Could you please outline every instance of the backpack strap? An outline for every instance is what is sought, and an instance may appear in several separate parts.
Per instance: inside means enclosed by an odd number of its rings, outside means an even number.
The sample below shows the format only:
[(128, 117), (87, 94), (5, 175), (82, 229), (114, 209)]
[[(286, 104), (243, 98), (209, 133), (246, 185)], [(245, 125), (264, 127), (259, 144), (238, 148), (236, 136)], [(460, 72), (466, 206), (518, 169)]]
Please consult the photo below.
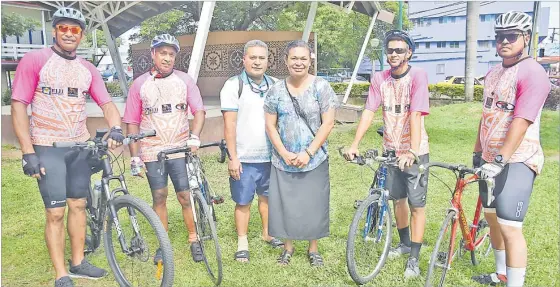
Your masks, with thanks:
[(240, 73), (238, 76), (238, 86), (239, 84), (238, 93), (238, 99), (240, 98), (243, 90), (243, 84), (244, 86), (241, 75)]

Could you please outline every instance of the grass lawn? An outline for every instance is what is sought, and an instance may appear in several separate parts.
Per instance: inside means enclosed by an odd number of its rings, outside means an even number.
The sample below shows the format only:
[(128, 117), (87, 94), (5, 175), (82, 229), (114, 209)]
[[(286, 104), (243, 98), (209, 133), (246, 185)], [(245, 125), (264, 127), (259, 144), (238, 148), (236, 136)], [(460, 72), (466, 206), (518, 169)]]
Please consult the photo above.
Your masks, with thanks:
[[(368, 169), (345, 163), (335, 151), (335, 147), (351, 144), (356, 125), (337, 126), (330, 138), (331, 202), (331, 237), (319, 241), (319, 248), (325, 259), (325, 268), (315, 270), (309, 266), (306, 255), (307, 242), (296, 242), (296, 250), (290, 266), (280, 267), (274, 262), (281, 251), (271, 249), (260, 240), (260, 218), (254, 201), (249, 231), (251, 262), (246, 265), (235, 262), (233, 256), (237, 246), (233, 214), (234, 204), (231, 200), (228, 184), (227, 165), (216, 163), (217, 154), (203, 157), (212, 188), (227, 199), (224, 204), (217, 206), (218, 232), (223, 257), (224, 275), (222, 286), (350, 286), (355, 285), (346, 270), (345, 250), (347, 233), (354, 213), (353, 201), (365, 197), (373, 173)], [(54, 274), (43, 237), (45, 215), (41, 198), (35, 181), (22, 175), (20, 153), (3, 147), (2, 167), (2, 286), (52, 286)], [(526, 286), (560, 286), (559, 263), (559, 159), (559, 117), (557, 112), (543, 112), (541, 127), (541, 137), (546, 159), (542, 175), (538, 176), (524, 227), (529, 253), (529, 260)], [(472, 104), (461, 104), (433, 108), (425, 121), (430, 140), (430, 160), (470, 164), (480, 112), (480, 103)], [(187, 235), (176, 198), (171, 191), (168, 200), (170, 236), (175, 251), (175, 286), (212, 286), (203, 265), (193, 263), (186, 243)], [(426, 273), (431, 252), (449, 203), (450, 193), (442, 183), (432, 176), (430, 180), (427, 204), (427, 223), (425, 235), (426, 246), (422, 248), (420, 257), (422, 274)], [(494, 271), (492, 254), (478, 266), (472, 267), (468, 255), (455, 261), (452, 270), (448, 273), (447, 286), (475, 286), (470, 277), (476, 274)], [(403, 280), (405, 257), (388, 262), (376, 279), (369, 286), (423, 286), (424, 278), (408, 281)], [(152, 203), (147, 181), (128, 176), (128, 184), (132, 194)], [(477, 186), (471, 186), (465, 194), (463, 202), (469, 211), (468, 217), (472, 220), (477, 193)], [(374, 131), (381, 124), (378, 120), (363, 141), (362, 149), (380, 147), (380, 139)], [(76, 280), (77, 286), (116, 286), (115, 282), (111, 275), (99, 281)], [(94, 264), (109, 269), (103, 250), (99, 250), (90, 257)], [(434, 170), (435, 175), (452, 187), (455, 179), (450, 172), (443, 170)], [(65, 248), (69, 259), (69, 241)], [(398, 236), (395, 230), (393, 238), (397, 242)]]

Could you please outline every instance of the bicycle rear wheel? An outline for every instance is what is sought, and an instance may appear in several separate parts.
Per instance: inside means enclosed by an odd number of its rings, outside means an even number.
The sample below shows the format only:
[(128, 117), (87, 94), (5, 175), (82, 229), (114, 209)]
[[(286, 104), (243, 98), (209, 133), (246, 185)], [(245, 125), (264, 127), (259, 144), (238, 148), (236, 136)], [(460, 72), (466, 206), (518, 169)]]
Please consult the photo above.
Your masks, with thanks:
[(200, 242), (202, 249), (205, 265), (210, 278), (216, 287), (221, 284), (222, 278), (222, 258), (216, 230), (213, 217), (204, 197), (198, 188), (191, 190), (194, 201), (194, 207), (196, 214), (195, 223), (198, 241)]
[[(117, 197), (112, 201), (115, 209), (117, 218), (112, 218), (112, 212), (107, 212), (108, 217), (106, 229), (104, 236), (106, 256), (117, 282), (121, 286), (172, 286), (174, 278), (174, 266), (172, 248), (169, 238), (158, 216), (148, 204), (141, 200), (130, 195), (123, 195)], [(159, 248), (161, 252), (161, 264), (154, 263), (154, 256)], [(123, 251), (120, 239), (124, 242), (125, 246)], [(139, 230), (137, 234), (134, 229)]]
[(454, 258), (458, 254), (458, 250), (455, 246), (457, 241), (456, 238), (456, 234), (458, 223), (455, 218), (456, 214), (454, 210), (448, 211), (448, 213), (441, 227), (440, 232), (430, 259), (428, 272), (426, 278), (425, 287), (443, 286), (447, 272), (450, 269), (451, 263)]
[(378, 190), (360, 204), (354, 216), (348, 235), (346, 251), (347, 267), (350, 275), (357, 284), (365, 284), (373, 279), (380, 271), (385, 264), (391, 243), (392, 231), (392, 219), (388, 203), (380, 207), (379, 202), (382, 190)]

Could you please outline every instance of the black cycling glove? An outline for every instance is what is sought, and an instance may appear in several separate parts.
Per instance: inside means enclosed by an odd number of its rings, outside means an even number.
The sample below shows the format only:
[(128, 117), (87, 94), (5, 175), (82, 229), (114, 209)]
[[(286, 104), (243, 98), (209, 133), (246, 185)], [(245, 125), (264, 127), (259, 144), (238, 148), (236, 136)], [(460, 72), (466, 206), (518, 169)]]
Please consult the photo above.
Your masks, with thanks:
[(34, 153), (30, 153), (28, 154), (23, 154), (22, 160), (22, 164), (23, 170), (25, 175), (31, 176), (35, 174), (40, 174), (40, 170), (41, 166), (38, 156)]

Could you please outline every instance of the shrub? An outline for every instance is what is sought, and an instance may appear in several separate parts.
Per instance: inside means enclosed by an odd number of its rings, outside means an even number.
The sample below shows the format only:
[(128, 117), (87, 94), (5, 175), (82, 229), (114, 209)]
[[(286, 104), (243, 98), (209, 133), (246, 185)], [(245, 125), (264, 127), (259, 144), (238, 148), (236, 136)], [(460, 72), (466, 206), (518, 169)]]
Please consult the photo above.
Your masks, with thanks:
[(544, 108), (547, 109), (554, 110), (558, 110), (560, 107), (560, 88), (556, 87), (553, 87), (550, 92), (544, 104)]
[(118, 81), (115, 81), (111, 82), (105, 82), (105, 85), (109, 94), (113, 97), (123, 97), (123, 93), (121, 89), (120, 85)]
[[(361, 84), (354, 84), (352, 85), (352, 89), (350, 93), (350, 97), (358, 97), (356, 98), (367, 96), (367, 95), (369, 88), (369, 84), (363, 84), (359, 83)], [(348, 83), (330, 83), (331, 86), (337, 95), (344, 95), (348, 86)]]
[(12, 93), (11, 89), (6, 89), (2, 95), (2, 104), (3, 106), (7, 105), (11, 105), (11, 101)]
[[(446, 96), (456, 100), (460, 99), (464, 99), (465, 92), (464, 89), (464, 85), (456, 84), (429, 84), (428, 89), (431, 94), (433, 98), (439, 98), (442, 96)], [(369, 89), (369, 84), (354, 84), (350, 93), (350, 97), (362, 97), (367, 96)], [(336, 94), (344, 94), (347, 88), (348, 83), (330, 83), (331, 87), (332, 87)], [(483, 86), (474, 86), (474, 101), (482, 101), (483, 97)]]

